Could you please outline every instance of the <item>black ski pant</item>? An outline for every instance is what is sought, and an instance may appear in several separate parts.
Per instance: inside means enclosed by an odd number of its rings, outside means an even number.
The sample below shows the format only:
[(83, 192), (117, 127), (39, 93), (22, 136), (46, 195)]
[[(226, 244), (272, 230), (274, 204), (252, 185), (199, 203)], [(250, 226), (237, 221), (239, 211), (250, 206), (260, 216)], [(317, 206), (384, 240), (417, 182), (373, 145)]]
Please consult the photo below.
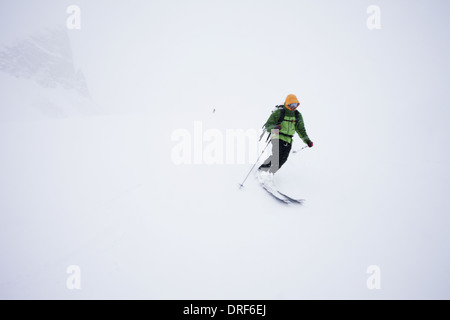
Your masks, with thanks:
[(272, 173), (276, 173), (287, 160), (291, 150), (292, 144), (291, 144), (280, 139), (272, 139), (272, 155), (267, 158), (264, 162), (258, 169), (261, 170), (268, 171)]

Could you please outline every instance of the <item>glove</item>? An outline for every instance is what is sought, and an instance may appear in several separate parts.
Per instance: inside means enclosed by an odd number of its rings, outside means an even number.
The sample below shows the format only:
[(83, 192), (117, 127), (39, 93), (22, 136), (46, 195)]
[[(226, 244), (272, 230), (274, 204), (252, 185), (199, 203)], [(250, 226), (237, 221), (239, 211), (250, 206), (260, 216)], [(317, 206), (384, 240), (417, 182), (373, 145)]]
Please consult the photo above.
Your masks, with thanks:
[(277, 125), (272, 129), (272, 133), (275, 134), (279, 134), (279, 130), (281, 129), (281, 125)]
[(313, 147), (313, 142), (312, 141), (308, 141), (307, 143), (308, 147), (311, 147), (309, 148)]

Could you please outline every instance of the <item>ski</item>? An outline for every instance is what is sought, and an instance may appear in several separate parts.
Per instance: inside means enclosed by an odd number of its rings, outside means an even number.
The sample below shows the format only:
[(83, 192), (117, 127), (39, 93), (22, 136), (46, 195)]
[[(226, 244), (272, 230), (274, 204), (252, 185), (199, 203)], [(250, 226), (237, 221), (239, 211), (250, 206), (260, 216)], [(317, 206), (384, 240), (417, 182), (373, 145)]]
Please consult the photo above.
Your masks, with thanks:
[(290, 201), (294, 203), (296, 203), (302, 205), (303, 205), (303, 204), (305, 200), (303, 199), (296, 199), (289, 196), (279, 191), (277, 192), (280, 194)]
[(277, 200), (285, 204), (289, 204), (294, 203), (299, 204), (303, 204), (303, 199), (295, 199), (286, 195), (286, 194), (280, 192), (276, 187), (271, 179), (268, 180), (261, 176), (260, 172), (256, 172), (256, 176), (262, 188), (266, 191), (273, 197)]
[(261, 187), (269, 194), (275, 199), (280, 202), (284, 204), (289, 204), (292, 202), (289, 199), (280, 193), (275, 189), (272, 188), (268, 185), (264, 183), (260, 183)]

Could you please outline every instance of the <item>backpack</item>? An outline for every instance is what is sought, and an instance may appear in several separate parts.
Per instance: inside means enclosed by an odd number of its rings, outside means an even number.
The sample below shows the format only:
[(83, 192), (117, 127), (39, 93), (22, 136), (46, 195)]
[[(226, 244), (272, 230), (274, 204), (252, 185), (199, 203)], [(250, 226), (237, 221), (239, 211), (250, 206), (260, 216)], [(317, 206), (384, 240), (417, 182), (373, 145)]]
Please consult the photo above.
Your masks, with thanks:
[[(279, 126), (284, 121), (286, 109), (285, 110), (284, 105), (277, 105), (273, 111), (272, 112), (272, 113), (276, 111), (276, 110), (280, 110), (280, 116), (277, 123)], [(295, 124), (296, 126), (298, 122), (300, 117), (300, 114), (298, 110), (295, 110)], [(263, 130), (259, 140), (261, 140), (263, 136), (266, 132), (265, 125), (262, 126)], [(271, 135), (271, 134), (270, 132), (266, 140), (267, 142)]]
[[(277, 105), (273, 111), (271, 112), (273, 112), (279, 109), (281, 110), (280, 115), (280, 117), (277, 123), (279, 126), (284, 120), (286, 108), (285, 110), (284, 105)], [(296, 126), (299, 120), (300, 115), (298, 110), (295, 110), (295, 122)]]

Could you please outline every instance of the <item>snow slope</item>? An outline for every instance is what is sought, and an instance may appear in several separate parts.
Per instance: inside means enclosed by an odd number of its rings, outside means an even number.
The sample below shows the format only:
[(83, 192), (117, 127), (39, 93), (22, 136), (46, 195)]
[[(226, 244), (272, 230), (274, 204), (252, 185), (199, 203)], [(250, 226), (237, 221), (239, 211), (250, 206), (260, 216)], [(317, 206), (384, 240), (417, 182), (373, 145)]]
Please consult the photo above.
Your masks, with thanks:
[[(449, 5), (441, 1), (427, 11), (419, 0), (406, 15), (401, 4), (383, 4), (383, 29), (376, 33), (365, 28), (366, 6), (348, 0), (344, 6), (326, 2), (326, 6), (287, 1), (261, 4), (256, 11), (250, 2), (178, 3), (176, 12), (170, 5), (158, 1), (134, 7), (121, 2), (106, 6), (81, 2), (83, 22), (80, 33), (70, 33), (74, 71), (80, 64), (91, 97), (60, 84), (43, 88), (35, 76), (24, 78), (1, 72), (2, 89), (0, 131), (0, 299), (449, 299), (450, 293), (448, 234), (450, 205), (445, 201), (450, 186), (449, 159), (448, 64), (443, 63), (450, 52), (447, 39), (438, 32), (449, 25), (442, 13)], [(292, 155), (274, 179), (278, 187), (290, 195), (307, 199), (304, 206), (282, 206), (260, 189), (252, 175), (242, 191), (238, 187), (253, 164), (248, 158), (244, 164), (176, 164), (172, 155), (179, 142), (174, 140), (174, 133), (182, 129), (191, 137), (193, 158), (196, 141), (203, 141), (203, 156), (215, 140), (208, 141), (205, 131), (225, 138), (228, 129), (258, 132), (274, 105), (281, 103), (288, 93), (296, 93), (302, 102), (301, 110), (314, 147)], [(369, 290), (367, 267), (377, 264), (381, 271), (381, 289)], [(81, 290), (68, 290), (68, 266), (79, 266)], [(280, 20), (298, 19), (298, 27), (267, 23), (269, 18)], [(59, 18), (55, 10), (65, 5), (55, 5), (45, 20), (54, 25)], [(9, 34), (1, 38), (5, 48), (22, 37)], [(202, 136), (195, 135), (198, 122), (202, 124)], [(128, 24), (107, 24), (120, 18)], [(304, 145), (296, 137), (294, 150)], [(282, 50), (287, 42), (294, 50)], [(11, 9), (20, 18), (18, 6)], [(408, 18), (408, 29), (401, 21)]]

